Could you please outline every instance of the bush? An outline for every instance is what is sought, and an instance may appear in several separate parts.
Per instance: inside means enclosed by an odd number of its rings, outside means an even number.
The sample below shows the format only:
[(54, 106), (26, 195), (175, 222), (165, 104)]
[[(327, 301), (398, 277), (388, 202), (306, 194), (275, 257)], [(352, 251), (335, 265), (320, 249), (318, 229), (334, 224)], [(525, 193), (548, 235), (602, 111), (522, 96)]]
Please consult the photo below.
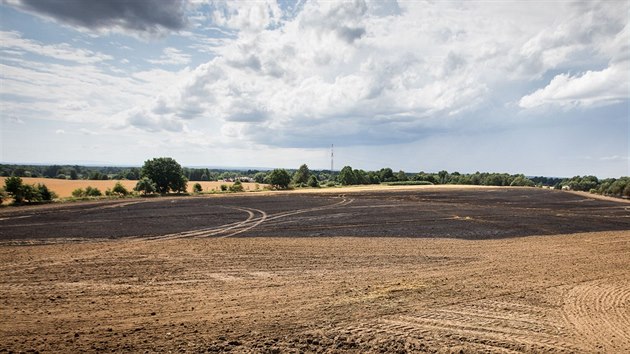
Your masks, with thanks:
[(76, 198), (79, 198), (84, 196), (85, 195), (85, 191), (81, 188), (78, 188), (72, 191), (72, 196)]
[(38, 184), (37, 187), (38, 192), (40, 197), (42, 201), (51, 201), (56, 198), (58, 197), (55, 193), (49, 190), (48, 187), (44, 184)]
[(135, 190), (139, 192), (143, 192), (144, 195), (150, 194), (155, 192), (156, 191), (156, 187), (152, 180), (151, 179), (145, 177), (140, 180), (137, 183), (134, 189)]
[(103, 195), (101, 191), (98, 188), (89, 186), (85, 189), (84, 193), (86, 194), (83, 196), (92, 197), (98, 197)]
[(229, 187), (229, 191), (232, 192), (244, 192), (244, 189), (242, 183), (239, 181), (235, 181), (234, 184)]
[(200, 183), (195, 183), (193, 186), (193, 192), (196, 193), (201, 193), (203, 189)]
[(10, 177), (5, 180), (4, 191), (13, 198), (16, 203), (20, 203), (25, 202), (29, 203), (34, 202), (50, 201), (57, 197), (54, 193), (47, 188), (44, 184), (39, 184), (36, 186), (23, 184), (21, 177)]
[(224, 184), (221, 184), (220, 186), (220, 190), (222, 191), (226, 191), (228, 190), (228, 186)]
[(308, 185), (309, 187), (318, 188), (320, 187), (319, 183), (317, 179), (314, 175), (311, 175), (309, 178), (307, 185)]
[(116, 194), (121, 196), (125, 196), (129, 194), (129, 191), (119, 182), (117, 182), (111, 191), (112, 194)]

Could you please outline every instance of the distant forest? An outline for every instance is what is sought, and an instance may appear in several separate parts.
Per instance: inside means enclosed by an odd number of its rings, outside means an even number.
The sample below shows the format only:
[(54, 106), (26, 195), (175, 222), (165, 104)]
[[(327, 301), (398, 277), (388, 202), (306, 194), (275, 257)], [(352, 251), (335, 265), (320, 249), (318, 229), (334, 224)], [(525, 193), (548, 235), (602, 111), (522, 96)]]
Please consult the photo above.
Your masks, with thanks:
[[(309, 170), (305, 164), (298, 169), (286, 171), (292, 177), (293, 187), (306, 187), (308, 177), (314, 176), (319, 185), (333, 186), (338, 184), (345, 185), (376, 184), (384, 183), (391, 184), (450, 184), (496, 186), (532, 186), (581, 191), (626, 198), (630, 197), (630, 177), (599, 179), (595, 176), (577, 176), (570, 178), (544, 177), (528, 177), (521, 174), (491, 173), (478, 172), (470, 174), (442, 171), (435, 173), (420, 172), (415, 174), (402, 171), (395, 172), (390, 168), (383, 168), (377, 171), (368, 171), (353, 169), (349, 166), (333, 173), (329, 170)], [(141, 176), (141, 167), (135, 167), (60, 165), (20, 165), (0, 164), (0, 175), (6, 177), (12, 176), (23, 177), (37, 177), (63, 179), (106, 180), (139, 180)], [(265, 184), (271, 171), (194, 168), (183, 167), (184, 176), (190, 181), (212, 181), (246, 179)]]

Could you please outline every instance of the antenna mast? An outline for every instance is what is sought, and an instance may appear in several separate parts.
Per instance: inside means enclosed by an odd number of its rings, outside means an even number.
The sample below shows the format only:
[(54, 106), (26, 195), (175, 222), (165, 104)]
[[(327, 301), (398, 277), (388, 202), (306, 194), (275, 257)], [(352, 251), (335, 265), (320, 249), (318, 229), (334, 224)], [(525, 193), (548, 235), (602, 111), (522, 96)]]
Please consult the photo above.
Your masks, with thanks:
[(333, 174), (334, 168), (334, 144), (331, 144), (331, 175)]

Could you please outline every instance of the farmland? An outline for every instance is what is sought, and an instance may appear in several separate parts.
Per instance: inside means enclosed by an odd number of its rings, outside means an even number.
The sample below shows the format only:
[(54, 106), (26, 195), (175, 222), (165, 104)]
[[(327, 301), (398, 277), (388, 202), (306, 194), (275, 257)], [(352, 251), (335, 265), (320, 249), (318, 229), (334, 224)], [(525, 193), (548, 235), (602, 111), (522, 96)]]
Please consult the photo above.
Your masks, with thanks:
[(621, 352), (630, 346), (630, 287), (630, 203), (533, 188), (467, 188), (409, 187), (405, 188), (332, 190), (328, 192), (247, 194), (215, 197), (136, 199), (2, 209), (0, 213), (0, 299), (0, 351), (174, 351), (195, 352), (218, 351), (257, 352), (311, 351), (390, 352)]
[[(137, 181), (133, 180), (74, 180), (62, 179), (42, 178), (22, 177), (23, 184), (44, 184), (54, 192), (61, 198), (67, 198), (72, 196), (72, 191), (78, 188), (84, 189), (89, 186), (97, 188), (103, 193), (108, 189), (113, 188), (116, 183), (120, 182), (124, 187), (130, 191), (136, 186)], [(189, 182), (187, 188), (189, 193), (193, 193), (193, 184), (198, 183), (201, 185), (204, 192), (216, 191), (220, 190), (220, 185), (225, 184), (229, 186), (232, 182), (203, 181), (198, 182)], [(254, 183), (243, 183), (244, 190), (256, 190), (256, 184)], [(0, 185), (4, 185), (4, 181), (7, 177), (0, 177)], [(258, 185), (262, 189), (265, 185)]]

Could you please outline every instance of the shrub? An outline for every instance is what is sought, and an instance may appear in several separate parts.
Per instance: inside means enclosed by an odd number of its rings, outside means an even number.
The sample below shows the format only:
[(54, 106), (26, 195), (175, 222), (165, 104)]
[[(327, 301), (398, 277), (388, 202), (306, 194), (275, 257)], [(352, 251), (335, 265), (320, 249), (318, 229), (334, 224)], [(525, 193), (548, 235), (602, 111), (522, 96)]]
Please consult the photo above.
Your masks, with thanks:
[(143, 192), (144, 195), (150, 194), (155, 192), (156, 191), (156, 187), (152, 180), (148, 178), (145, 177), (138, 181), (134, 189), (139, 192)]
[(125, 196), (129, 194), (129, 191), (119, 182), (117, 182), (111, 191), (113, 193), (111, 194), (116, 194), (121, 196)]
[(228, 186), (224, 184), (221, 184), (220, 186), (220, 190), (222, 191), (226, 191), (228, 190)]
[(320, 188), (319, 183), (317, 179), (314, 175), (311, 175), (309, 178), (307, 185), (310, 187), (316, 188)]
[(81, 188), (78, 188), (72, 191), (72, 196), (76, 198), (83, 197), (85, 195), (85, 191)]
[(20, 177), (10, 177), (5, 180), (4, 191), (12, 197), (16, 203), (29, 202), (27, 203), (34, 202), (50, 201), (57, 196), (43, 184), (38, 184), (37, 186), (24, 184)]
[(38, 192), (40, 197), (42, 201), (51, 201), (56, 198), (57, 198), (57, 196), (54, 192), (50, 191), (46, 185), (44, 184), (38, 184), (37, 187)]
[(196, 193), (201, 193), (203, 189), (202, 188), (201, 184), (199, 183), (195, 183), (193, 186), (193, 192)]
[(240, 181), (236, 181), (234, 184), (229, 187), (229, 191), (232, 192), (244, 192), (244, 189), (242, 184)]
[(85, 188), (85, 196), (90, 197), (95, 197), (102, 196), (102, 193), (98, 188), (89, 186)]

